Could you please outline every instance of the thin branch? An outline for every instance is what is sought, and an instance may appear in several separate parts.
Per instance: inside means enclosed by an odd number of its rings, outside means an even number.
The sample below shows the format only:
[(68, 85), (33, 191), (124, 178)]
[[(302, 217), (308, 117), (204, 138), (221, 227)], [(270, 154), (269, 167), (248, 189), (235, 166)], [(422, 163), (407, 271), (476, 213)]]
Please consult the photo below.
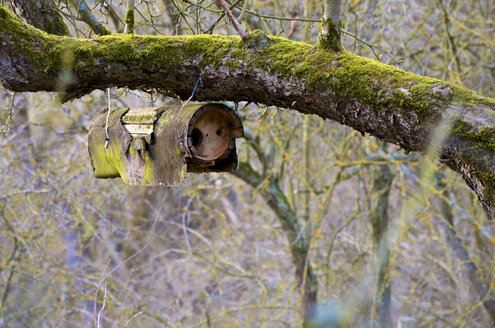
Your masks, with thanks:
[(80, 20), (84, 22), (98, 35), (107, 35), (111, 34), (110, 30), (104, 26), (101, 22), (98, 21), (84, 0), (70, 0), (71, 4), (75, 7), (78, 13)]
[(13, 120), (13, 112), (15, 107), (14, 103), (15, 101), (15, 97), (16, 93), (14, 91), (11, 96), (11, 98), (10, 105), (4, 109), (8, 111), (8, 115), (4, 126), (0, 129), (0, 136), (5, 137), (8, 131)]
[(134, 0), (127, 0), (127, 9), (126, 13), (125, 22), (124, 34), (133, 34), (134, 32), (134, 11), (135, 5)]
[[(14, 243), (14, 247), (8, 259), (1, 264), (0, 269), (0, 274), (4, 267), (5, 269), (9, 263), (15, 259), (18, 249), (19, 245), (18, 238), (16, 232), (5, 215), (3, 208), (0, 208), (0, 215), (3, 219), (7, 228), (12, 234)], [(0, 304), (0, 309), (4, 309), (5, 305), (10, 289), (12, 279), (15, 268), (17, 264), (17, 261), (13, 263), (13, 264), (9, 273), (2, 298)]]
[(218, 0), (218, 1), (220, 5), (224, 10), (234, 28), (242, 39), (246, 39), (247, 34), (242, 28), (239, 23), (230, 10), (229, 7), (225, 1), (226, 0)]

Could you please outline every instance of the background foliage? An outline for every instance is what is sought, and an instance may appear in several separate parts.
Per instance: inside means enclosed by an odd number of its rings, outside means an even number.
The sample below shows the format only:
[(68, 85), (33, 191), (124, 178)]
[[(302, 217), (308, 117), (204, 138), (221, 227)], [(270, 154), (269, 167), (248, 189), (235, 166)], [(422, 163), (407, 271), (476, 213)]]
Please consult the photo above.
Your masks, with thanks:
[[(59, 105), (52, 94), (13, 94), (1, 89), (1, 121), (10, 126), (0, 142), (0, 327), (296, 327), (301, 325), (311, 271), (317, 279), (318, 302), (314, 324), (332, 327), (335, 322), (350, 326), (392, 325), (415, 321), (418, 327), (490, 327), (495, 323), (483, 306), (472, 283), (473, 275), (485, 285), (489, 295), (495, 291), (495, 225), (486, 219), (473, 193), (468, 190), (460, 177), (436, 164), (434, 149), (425, 156), (406, 153), (337, 124), (277, 108), (238, 103), (248, 137), (240, 142), (241, 170), (236, 174), (189, 175), (185, 185), (174, 189), (127, 186), (120, 180), (96, 180), (92, 175), (86, 148), (86, 135), (94, 115), (107, 105), (104, 93), (98, 91), (69, 104)], [(347, 51), (395, 65), (405, 70), (450, 81), (495, 98), (495, 4), (491, 1), (446, 0), (424, 1), (344, 1), (343, 44)], [(235, 33), (215, 1), (136, 0), (134, 31), (139, 34)], [(233, 11), (247, 31), (262, 29), (268, 33), (315, 44), (323, 5), (321, 1), (238, 0)], [(126, 2), (97, 0), (86, 2), (98, 20), (115, 33), (123, 31)], [(170, 104), (178, 100), (128, 90), (112, 89), (112, 107), (140, 107), (153, 104)], [(89, 37), (94, 34), (71, 1), (55, 1), (73, 36)], [(297, 219), (295, 240), (283, 223), (288, 217), (277, 213), (276, 208), (289, 210)], [(308, 254), (303, 263), (292, 262), (294, 245), (302, 240)], [(390, 308), (379, 301), (386, 287), (391, 295)], [(269, 195), (277, 195), (276, 207), (268, 205)], [(454, 230), (459, 239), (448, 238)]]

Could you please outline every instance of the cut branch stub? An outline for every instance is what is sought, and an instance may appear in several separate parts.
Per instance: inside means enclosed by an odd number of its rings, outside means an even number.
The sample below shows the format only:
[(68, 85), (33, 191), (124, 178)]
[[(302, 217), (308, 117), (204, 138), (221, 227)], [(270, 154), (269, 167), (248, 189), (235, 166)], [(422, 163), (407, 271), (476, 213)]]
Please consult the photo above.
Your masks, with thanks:
[(184, 106), (180, 105), (148, 108), (116, 109), (110, 113), (108, 125), (109, 145), (104, 148), (107, 111), (102, 111), (95, 120), (88, 135), (88, 148), (95, 177), (100, 178), (112, 178), (121, 177), (127, 184), (158, 185), (176, 186), (182, 182), (186, 172), (233, 172), (237, 165), (235, 138), (243, 137), (243, 129), (241, 121), (232, 109), (221, 103), (192, 103)]

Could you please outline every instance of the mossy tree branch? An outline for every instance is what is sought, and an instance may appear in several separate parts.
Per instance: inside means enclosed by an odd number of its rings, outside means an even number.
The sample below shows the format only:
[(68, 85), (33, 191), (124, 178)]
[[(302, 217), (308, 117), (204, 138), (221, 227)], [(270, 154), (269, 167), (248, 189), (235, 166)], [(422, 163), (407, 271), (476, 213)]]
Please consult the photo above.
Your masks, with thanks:
[(0, 80), (4, 87), (14, 91), (57, 91), (62, 73), (67, 70), (67, 62), (62, 59), (72, 54), (72, 73), (76, 80), (65, 87), (66, 100), (80, 97), (96, 89), (111, 87), (126, 87), (143, 90), (157, 89), (164, 94), (185, 99), (190, 96), (199, 72), (203, 74), (200, 85), (194, 96), (195, 100), (249, 101), (293, 109), (303, 113), (309, 113), (347, 125), (363, 133), (369, 133), (385, 141), (398, 145), (408, 151), (424, 151), (429, 144), (429, 136), (440, 120), (455, 117), (456, 121), (449, 137), (443, 145), (441, 161), (460, 173), (475, 192), (489, 215), (495, 215), (495, 100), (482, 97), (473, 92), (440, 80), (419, 76), (373, 60), (343, 52), (335, 52), (282, 38), (270, 37), (258, 32), (249, 34), (244, 41), (236, 36), (205, 35), (181, 36), (108, 35), (89, 39), (79, 39), (50, 35), (22, 22), (4, 7), (0, 5)]
[(21, 18), (25, 21), (39, 29), (55, 35), (69, 35), (69, 31), (63, 20), (63, 17), (59, 14), (50, 0), (40, 0), (36, 1), (28, 0), (9, 0), (7, 3), (12, 10)]

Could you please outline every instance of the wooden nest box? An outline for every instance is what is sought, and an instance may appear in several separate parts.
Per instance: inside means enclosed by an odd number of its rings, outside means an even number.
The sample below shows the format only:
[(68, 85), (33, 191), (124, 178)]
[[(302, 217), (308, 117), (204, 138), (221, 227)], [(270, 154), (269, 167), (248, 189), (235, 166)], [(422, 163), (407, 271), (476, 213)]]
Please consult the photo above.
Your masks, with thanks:
[(243, 137), (243, 128), (240, 119), (230, 107), (219, 103), (190, 103), (184, 106), (179, 105), (143, 108), (127, 108), (112, 110), (108, 118), (108, 144), (105, 148), (105, 135), (107, 111), (102, 111), (96, 118), (90, 129), (88, 137), (88, 149), (95, 177), (100, 178), (115, 178), (120, 177), (128, 184), (176, 186), (182, 182), (186, 172), (233, 172), (237, 165), (237, 159), (235, 139)]

